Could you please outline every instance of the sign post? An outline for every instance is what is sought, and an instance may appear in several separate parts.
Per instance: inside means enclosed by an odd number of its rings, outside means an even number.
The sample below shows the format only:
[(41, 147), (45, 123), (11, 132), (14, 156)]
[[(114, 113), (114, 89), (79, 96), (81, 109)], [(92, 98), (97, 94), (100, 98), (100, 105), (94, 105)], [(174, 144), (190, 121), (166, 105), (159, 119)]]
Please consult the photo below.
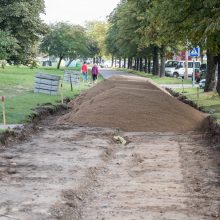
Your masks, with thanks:
[(196, 59), (199, 55), (200, 57), (200, 48), (198, 47), (194, 48), (193, 49), (189, 51), (189, 56), (192, 57), (193, 57), (193, 66), (192, 81), (192, 85), (194, 88), (195, 84), (195, 57)]
[(186, 79), (187, 81), (188, 77), (188, 51), (186, 51), (185, 54), (185, 66), (184, 79)]
[(6, 125), (6, 121), (5, 112), (5, 105), (4, 100), (5, 102), (5, 98), (6, 97), (2, 96), (2, 105), (3, 119), (3, 124)]

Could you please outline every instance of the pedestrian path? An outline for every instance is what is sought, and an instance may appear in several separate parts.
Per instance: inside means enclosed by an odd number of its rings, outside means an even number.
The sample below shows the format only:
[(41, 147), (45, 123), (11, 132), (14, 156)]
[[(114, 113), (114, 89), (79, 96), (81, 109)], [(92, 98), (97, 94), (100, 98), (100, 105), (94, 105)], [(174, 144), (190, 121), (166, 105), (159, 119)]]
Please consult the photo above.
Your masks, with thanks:
[(0, 129), (2, 130), (13, 129), (17, 127), (21, 127), (19, 128), (23, 127), (23, 124), (10, 124), (6, 125), (0, 124)]

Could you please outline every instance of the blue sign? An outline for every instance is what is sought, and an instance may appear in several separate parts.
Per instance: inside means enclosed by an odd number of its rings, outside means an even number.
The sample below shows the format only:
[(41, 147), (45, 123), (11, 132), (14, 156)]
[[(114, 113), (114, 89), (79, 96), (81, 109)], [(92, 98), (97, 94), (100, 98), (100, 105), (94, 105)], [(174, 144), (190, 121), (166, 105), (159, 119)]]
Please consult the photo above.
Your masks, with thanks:
[(196, 57), (200, 56), (200, 48), (198, 47), (194, 48), (193, 49), (189, 51), (189, 56), (192, 57)]

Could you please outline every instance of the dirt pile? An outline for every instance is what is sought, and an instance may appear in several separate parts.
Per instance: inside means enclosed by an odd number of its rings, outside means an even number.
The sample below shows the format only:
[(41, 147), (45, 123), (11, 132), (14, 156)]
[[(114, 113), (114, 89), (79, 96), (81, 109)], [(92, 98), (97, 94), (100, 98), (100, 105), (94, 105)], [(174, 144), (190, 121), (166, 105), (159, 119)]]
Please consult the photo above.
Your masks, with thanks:
[(145, 131), (157, 131), (161, 132), (168, 131), (179, 131), (177, 132), (196, 130), (201, 129), (205, 123), (205, 115), (191, 107), (175, 99), (145, 79), (138, 77), (112, 77), (112, 78), (101, 83), (79, 96), (78, 98), (70, 103), (73, 110), (59, 119), (56, 123), (63, 124), (79, 124), (85, 126), (120, 128), (125, 131), (132, 131), (136, 132)]

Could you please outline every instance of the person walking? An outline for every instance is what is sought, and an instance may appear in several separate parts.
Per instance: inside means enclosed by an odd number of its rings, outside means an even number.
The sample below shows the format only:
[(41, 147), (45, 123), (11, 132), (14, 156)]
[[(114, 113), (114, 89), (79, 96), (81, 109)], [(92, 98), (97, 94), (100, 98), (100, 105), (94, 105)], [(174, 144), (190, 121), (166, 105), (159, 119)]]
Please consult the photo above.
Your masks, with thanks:
[(82, 78), (83, 78), (83, 82), (87, 82), (88, 74), (88, 67), (86, 62), (84, 62), (81, 68)]
[(93, 83), (96, 83), (97, 82), (98, 74), (99, 74), (98, 65), (95, 63), (92, 68), (92, 75)]

